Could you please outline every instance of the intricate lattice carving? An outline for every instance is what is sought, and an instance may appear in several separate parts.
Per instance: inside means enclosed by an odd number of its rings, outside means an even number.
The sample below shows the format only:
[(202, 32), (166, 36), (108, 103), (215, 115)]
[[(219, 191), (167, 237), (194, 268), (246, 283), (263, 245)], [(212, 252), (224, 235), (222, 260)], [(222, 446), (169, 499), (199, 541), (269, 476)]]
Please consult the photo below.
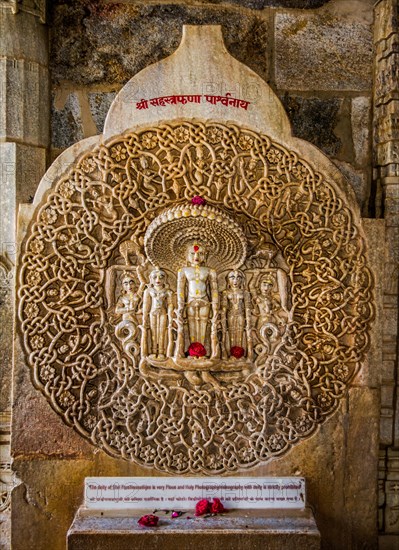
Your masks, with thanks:
[[(59, 181), (38, 209), (25, 242), (20, 273), (19, 316), (23, 342), (35, 384), (65, 421), (108, 453), (169, 472), (215, 473), (251, 467), (262, 461), (285, 453), (298, 441), (313, 434), (320, 423), (334, 411), (360, 365), (368, 344), (368, 328), (372, 313), (371, 276), (366, 264), (364, 243), (349, 209), (345, 206), (334, 185), (294, 153), (256, 132), (221, 123), (179, 122), (121, 136), (82, 157), (68, 176)], [(170, 208), (186, 204), (195, 194), (206, 198), (208, 205), (224, 211), (244, 233), (249, 248), (245, 268), (249, 290), (241, 289), (243, 324), (251, 309), (259, 319), (283, 318), (284, 329), (273, 345), (265, 328), (264, 339), (255, 342), (253, 368), (219, 374), (216, 386), (211, 379), (159, 371), (159, 376), (140, 368), (140, 338), (132, 335), (131, 324), (142, 316), (142, 299), (152, 267), (144, 258), (144, 236), (152, 220)], [(233, 299), (230, 286), (220, 295), (229, 338), (235, 338), (236, 325), (228, 317), (229, 300)], [(128, 274), (135, 290), (119, 288)]]

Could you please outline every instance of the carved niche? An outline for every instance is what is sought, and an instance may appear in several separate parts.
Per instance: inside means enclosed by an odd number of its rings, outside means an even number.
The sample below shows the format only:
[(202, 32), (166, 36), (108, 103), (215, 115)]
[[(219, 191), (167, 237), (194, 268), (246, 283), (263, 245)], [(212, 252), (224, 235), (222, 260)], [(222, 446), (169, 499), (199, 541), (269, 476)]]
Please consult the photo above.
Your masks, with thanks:
[(352, 214), (331, 182), (297, 155), (261, 134), (229, 124), (180, 121), (123, 135), (83, 156), (67, 176), (57, 182), (38, 208), (25, 239), (20, 271), (19, 308), (20, 329), (34, 384), (69, 425), (111, 455), (170, 472), (218, 473), (247, 468), (287, 452), (293, 445), (315, 433), (318, 425), (334, 412), (365, 356), (372, 310), (372, 282), (365, 256), (365, 245)]

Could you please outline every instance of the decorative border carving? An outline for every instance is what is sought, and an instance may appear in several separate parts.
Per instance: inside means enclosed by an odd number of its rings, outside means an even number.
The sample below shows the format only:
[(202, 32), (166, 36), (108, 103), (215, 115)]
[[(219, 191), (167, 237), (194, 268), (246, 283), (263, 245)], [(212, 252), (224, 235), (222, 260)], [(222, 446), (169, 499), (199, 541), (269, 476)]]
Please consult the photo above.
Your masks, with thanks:
[[(373, 313), (372, 279), (365, 257), (365, 245), (351, 212), (330, 181), (293, 152), (253, 131), (222, 123), (178, 122), (145, 129), (119, 137), (83, 156), (67, 176), (60, 180), (37, 209), (26, 239), (20, 264), (19, 319), (22, 341), (34, 383), (67, 424), (110, 454), (170, 472), (219, 473), (250, 467), (286, 452), (297, 442), (314, 434), (318, 426), (337, 409), (339, 402), (363, 361), (369, 341), (368, 332)], [(118, 248), (127, 239), (138, 247), (150, 222), (167, 208), (190, 200), (195, 194), (207, 198), (208, 204), (224, 210), (245, 229), (247, 240), (258, 248), (270, 236), (286, 263), (292, 296), (292, 321), (282, 340), (273, 352), (258, 356), (258, 367), (243, 380), (196, 387), (180, 380), (147, 378), (140, 373), (135, 349), (128, 355), (115, 337), (105, 289), (109, 267), (125, 264)]]

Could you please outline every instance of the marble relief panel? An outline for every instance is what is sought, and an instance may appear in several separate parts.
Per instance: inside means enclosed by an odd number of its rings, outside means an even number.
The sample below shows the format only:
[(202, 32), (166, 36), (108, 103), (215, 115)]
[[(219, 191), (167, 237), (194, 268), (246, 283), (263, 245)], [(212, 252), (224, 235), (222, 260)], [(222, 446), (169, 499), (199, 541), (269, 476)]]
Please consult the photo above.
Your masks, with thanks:
[(266, 136), (231, 124), (178, 121), (119, 136), (80, 158), (73, 169), (50, 190), (38, 208), (25, 239), (19, 273), (19, 322), (22, 341), (35, 385), (66, 422), (107, 453), (169, 472), (218, 473), (247, 468), (287, 452), (293, 445), (314, 434), (318, 426), (334, 412), (361, 365), (369, 343), (368, 332), (373, 313), (372, 278), (367, 266), (365, 244), (354, 216), (328, 177), (314, 170), (311, 164)]

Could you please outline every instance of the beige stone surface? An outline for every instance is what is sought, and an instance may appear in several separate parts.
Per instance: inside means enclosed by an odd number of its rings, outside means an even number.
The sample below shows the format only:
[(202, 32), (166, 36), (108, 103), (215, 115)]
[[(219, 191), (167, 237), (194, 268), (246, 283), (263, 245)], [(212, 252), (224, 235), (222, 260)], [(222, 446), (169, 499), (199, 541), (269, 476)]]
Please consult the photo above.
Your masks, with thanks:
[(318, 550), (320, 546), (320, 537), (310, 508), (302, 512), (282, 511), (265, 512), (249, 510), (245, 512), (233, 510), (217, 517), (203, 518), (192, 517), (188, 519), (184, 516), (176, 520), (162, 514), (157, 528), (142, 528), (137, 522), (139, 516), (135, 515), (129, 517), (111, 516), (106, 513), (102, 516), (79, 514), (75, 517), (73, 524), (68, 532), (67, 543), (68, 550), (80, 550), (96, 548), (126, 550), (133, 547), (138, 550), (145, 549), (149, 546), (155, 550), (168, 549), (190, 550), (194, 548), (206, 548), (212, 550), (222, 548), (228, 550), (262, 550), (266, 547), (271, 550), (302, 550)]
[(322, 426), (317, 436), (303, 443), (298, 452), (291, 453), (288, 457), (257, 470), (254, 474), (280, 475), (289, 471), (305, 476), (308, 482), (308, 502), (313, 508), (317, 524), (321, 533), (323, 548), (361, 548), (363, 544), (372, 550), (376, 545), (377, 530), (376, 521), (376, 494), (379, 406), (378, 390), (357, 387), (350, 390), (349, 395), (331, 421)]
[(14, 389), (12, 435), (12, 453), (15, 458), (20, 456), (26, 459), (37, 456), (51, 458), (86, 458), (92, 455), (92, 446), (73, 429), (65, 424), (56, 413), (49, 408), (48, 404), (42, 395), (36, 391), (32, 384), (30, 375), (24, 363), (23, 357), (19, 354), (14, 358), (14, 378), (13, 383)]
[[(65, 550), (66, 542), (66, 534), (76, 512), (83, 501), (83, 483), (85, 477), (96, 475), (117, 475), (134, 476), (143, 473), (142, 469), (126, 461), (112, 459), (101, 452), (92, 454), (89, 458), (80, 460), (68, 458), (50, 459), (46, 458), (20, 457), (14, 460), (13, 468), (17, 479), (17, 484), (12, 494), (12, 516), (13, 530), (12, 547), (16, 550)], [(152, 470), (145, 470), (145, 475), (151, 475)]]

